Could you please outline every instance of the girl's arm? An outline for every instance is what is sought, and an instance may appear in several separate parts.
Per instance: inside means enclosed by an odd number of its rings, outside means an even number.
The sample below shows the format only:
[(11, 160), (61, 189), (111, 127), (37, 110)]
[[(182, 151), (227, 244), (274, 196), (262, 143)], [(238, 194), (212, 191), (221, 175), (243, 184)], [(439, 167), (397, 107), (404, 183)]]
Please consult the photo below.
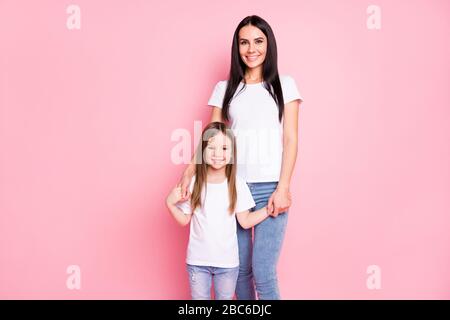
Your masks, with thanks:
[(166, 205), (173, 217), (181, 226), (185, 226), (189, 224), (191, 219), (192, 213), (191, 214), (187, 214), (185, 213), (179, 208), (175, 205), (181, 200), (181, 187), (175, 187), (168, 196), (166, 200)]
[(194, 154), (189, 164), (186, 168), (182, 175), (180, 180), (177, 186), (181, 188), (182, 196), (182, 200), (187, 200), (190, 196), (189, 190), (189, 186), (193, 177), (195, 173), (195, 162), (197, 150), (197, 148), (195, 148)]
[(276, 189), (270, 198), (268, 204), (269, 212), (275, 217), (280, 213), (288, 209), (291, 204), (291, 200), (289, 188), (292, 174), (294, 169), (297, 156), (298, 142), (298, 120), (299, 100), (294, 100), (294, 101), (287, 103), (284, 110), (283, 137), (283, 145), (282, 164), (280, 178)]
[(266, 206), (256, 211), (252, 212), (248, 210), (238, 213), (236, 213), (236, 216), (239, 223), (244, 229), (248, 229), (256, 225), (266, 219), (269, 215), (267, 208), (267, 206)]

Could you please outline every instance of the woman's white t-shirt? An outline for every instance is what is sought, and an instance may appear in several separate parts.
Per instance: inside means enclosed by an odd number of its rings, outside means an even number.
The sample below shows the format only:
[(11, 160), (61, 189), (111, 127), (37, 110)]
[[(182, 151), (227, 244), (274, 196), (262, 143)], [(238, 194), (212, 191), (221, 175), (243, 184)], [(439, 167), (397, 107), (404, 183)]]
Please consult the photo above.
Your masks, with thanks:
[[(223, 268), (233, 268), (239, 266), (239, 261), (236, 219), (235, 212), (242, 212), (253, 208), (255, 204), (249, 188), (246, 183), (242, 178), (236, 177), (236, 181), (237, 201), (234, 214), (230, 214), (228, 210), (229, 205), (228, 186), (228, 182), (226, 178), (222, 183), (207, 183), (206, 197), (204, 187), (201, 196), (203, 207), (197, 207), (192, 216), (190, 224), (190, 233), (187, 254), (186, 263), (194, 265), (220, 267)], [(185, 214), (192, 214), (190, 200), (176, 204)], [(192, 193), (193, 187), (195, 180), (195, 175), (190, 184), (190, 192)]]
[[(237, 151), (237, 174), (247, 182), (264, 182), (279, 181), (281, 171), (283, 144), (282, 140), (283, 130), (283, 122), (279, 121), (277, 104), (262, 83), (252, 84), (246, 84), (244, 89), (240, 91), (245, 85), (241, 82), (236, 91), (230, 104), (229, 112), (231, 129), (236, 137)], [(284, 103), (290, 102), (297, 99), (304, 101), (298, 90), (295, 81), (292, 77), (285, 75), (280, 77)], [(222, 108), (223, 101), (228, 80), (217, 82), (207, 105)]]

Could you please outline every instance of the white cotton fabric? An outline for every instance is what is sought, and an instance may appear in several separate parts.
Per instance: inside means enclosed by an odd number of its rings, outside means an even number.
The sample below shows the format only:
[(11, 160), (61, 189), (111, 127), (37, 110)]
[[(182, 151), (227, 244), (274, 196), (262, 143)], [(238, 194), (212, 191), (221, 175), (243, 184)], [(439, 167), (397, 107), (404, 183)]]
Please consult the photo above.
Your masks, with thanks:
[[(279, 181), (281, 170), (283, 146), (282, 138), (283, 134), (283, 122), (279, 122), (277, 105), (263, 83), (251, 84), (246, 84), (244, 89), (240, 92), (244, 85), (241, 81), (231, 101), (229, 110), (230, 122), (230, 127), (236, 137), (237, 149), (237, 175), (241, 177), (247, 182), (266, 182)], [(303, 101), (294, 79), (290, 76), (284, 75), (280, 79), (285, 104), (297, 99)], [(228, 80), (217, 82), (207, 105), (221, 108)]]
[[(186, 261), (190, 265), (210, 266), (226, 268), (233, 268), (239, 266), (239, 261), (236, 219), (235, 213), (243, 212), (254, 207), (255, 203), (248, 186), (242, 178), (236, 176), (236, 183), (237, 199), (235, 211), (232, 215), (228, 210), (229, 205), (228, 186), (228, 182), (226, 178), (222, 183), (207, 183), (207, 192), (203, 187), (201, 200), (202, 199), (203, 207), (196, 208), (191, 219), (189, 240)], [(190, 200), (176, 204), (185, 214), (192, 214)], [(190, 184), (190, 192), (192, 193), (193, 187), (195, 180), (195, 175)]]

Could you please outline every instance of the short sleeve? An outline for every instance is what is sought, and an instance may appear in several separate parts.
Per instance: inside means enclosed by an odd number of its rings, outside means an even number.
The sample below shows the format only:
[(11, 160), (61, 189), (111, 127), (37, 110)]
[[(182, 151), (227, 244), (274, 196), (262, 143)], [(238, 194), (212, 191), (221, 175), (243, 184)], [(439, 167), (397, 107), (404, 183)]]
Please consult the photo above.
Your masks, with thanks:
[[(187, 201), (177, 203), (176, 206), (177, 207), (186, 214), (192, 214), (192, 210), (191, 203), (190, 199), (186, 200)], [(194, 182), (195, 180), (195, 175), (191, 181), (190, 187), (190, 191), (192, 194)]]
[(303, 101), (303, 98), (300, 93), (297, 87), (295, 80), (290, 76), (284, 76), (282, 79), (282, 83), (283, 99), (285, 104), (298, 99), (302, 101)]
[(238, 213), (243, 212), (252, 208), (256, 206), (252, 195), (250, 190), (248, 186), (242, 178), (236, 177), (237, 200), (235, 210)]
[(215, 106), (221, 108), (222, 108), (226, 87), (226, 81), (219, 81), (215, 86), (213, 91), (208, 101), (208, 105), (211, 106)]
[(190, 199), (187, 200), (183, 202), (177, 203), (176, 206), (185, 214), (191, 214), (192, 212), (190, 203)]

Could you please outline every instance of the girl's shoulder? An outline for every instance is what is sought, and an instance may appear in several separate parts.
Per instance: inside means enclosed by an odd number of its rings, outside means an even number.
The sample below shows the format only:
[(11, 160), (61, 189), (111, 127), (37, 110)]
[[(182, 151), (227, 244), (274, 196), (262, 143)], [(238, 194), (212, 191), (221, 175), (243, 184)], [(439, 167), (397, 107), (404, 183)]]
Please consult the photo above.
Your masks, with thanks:
[(236, 187), (237, 189), (242, 188), (248, 188), (248, 186), (245, 180), (241, 177), (237, 175), (236, 176)]

